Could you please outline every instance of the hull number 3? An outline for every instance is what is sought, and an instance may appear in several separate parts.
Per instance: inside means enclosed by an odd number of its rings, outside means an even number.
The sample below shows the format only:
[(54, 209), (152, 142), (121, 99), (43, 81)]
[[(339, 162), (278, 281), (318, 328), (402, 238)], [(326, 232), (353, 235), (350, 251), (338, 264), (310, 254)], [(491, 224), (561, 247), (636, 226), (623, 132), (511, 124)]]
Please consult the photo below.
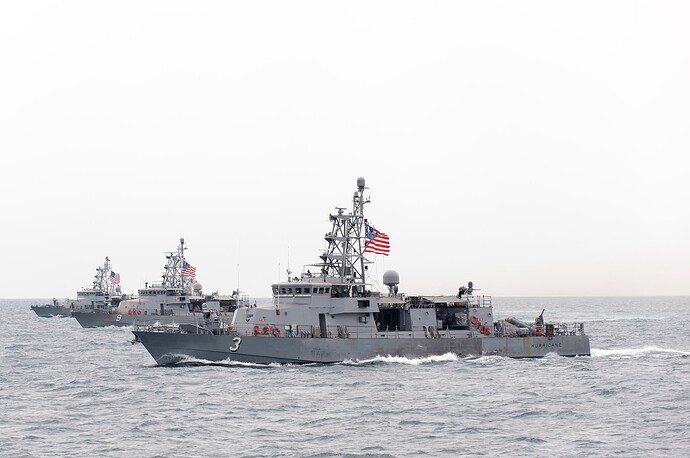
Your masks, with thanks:
[(236, 352), (239, 348), (241, 343), (241, 339), (240, 337), (236, 337), (234, 338), (233, 339), (234, 345), (229, 348), (229, 350), (232, 352)]

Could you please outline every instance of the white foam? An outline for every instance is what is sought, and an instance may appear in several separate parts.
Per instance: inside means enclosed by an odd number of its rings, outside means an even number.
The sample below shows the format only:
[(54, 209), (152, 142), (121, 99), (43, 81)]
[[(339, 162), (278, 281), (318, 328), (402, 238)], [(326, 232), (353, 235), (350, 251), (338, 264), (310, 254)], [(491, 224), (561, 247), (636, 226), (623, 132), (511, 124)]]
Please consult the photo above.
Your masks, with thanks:
[(442, 355), (435, 355), (419, 358), (411, 358), (399, 356), (390, 356), (392, 355), (383, 356), (377, 355), (376, 357), (366, 360), (350, 361), (344, 361), (345, 364), (354, 364), (385, 363), (409, 365), (418, 365), (439, 362), (458, 361), (459, 359), (457, 355), (453, 353), (447, 353)]
[(476, 364), (476, 363), (484, 365), (487, 364), (493, 364), (506, 361), (506, 357), (501, 356), (497, 355), (485, 355), (483, 356), (467, 356), (464, 360), (471, 363)]
[(614, 349), (609, 350), (605, 349), (599, 349), (591, 348), (591, 357), (608, 357), (631, 358), (636, 358), (650, 356), (677, 355), (683, 356), (690, 355), (690, 352), (687, 352), (678, 350), (661, 348), (654, 346), (645, 346), (641, 348)]

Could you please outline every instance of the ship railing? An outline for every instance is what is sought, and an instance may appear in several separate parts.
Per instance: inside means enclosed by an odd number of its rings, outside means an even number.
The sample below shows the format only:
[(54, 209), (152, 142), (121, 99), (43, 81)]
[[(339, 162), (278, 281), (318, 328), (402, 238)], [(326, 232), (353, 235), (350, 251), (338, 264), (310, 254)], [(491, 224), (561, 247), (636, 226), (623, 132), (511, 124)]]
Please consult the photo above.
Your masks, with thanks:
[[(455, 331), (444, 329), (438, 329), (434, 326), (429, 326), (422, 329), (402, 330), (394, 328), (386, 329), (377, 329), (372, 326), (340, 325), (328, 325), (326, 329), (327, 338), (367, 338), (388, 339), (411, 338), (454, 338), (462, 335)], [(244, 323), (238, 326), (233, 326), (229, 323), (220, 321), (216, 326), (212, 333), (245, 336), (255, 336), (291, 338), (321, 338), (321, 329), (319, 325), (292, 325), (265, 323), (248, 325)], [(253, 329), (258, 325), (258, 330)]]

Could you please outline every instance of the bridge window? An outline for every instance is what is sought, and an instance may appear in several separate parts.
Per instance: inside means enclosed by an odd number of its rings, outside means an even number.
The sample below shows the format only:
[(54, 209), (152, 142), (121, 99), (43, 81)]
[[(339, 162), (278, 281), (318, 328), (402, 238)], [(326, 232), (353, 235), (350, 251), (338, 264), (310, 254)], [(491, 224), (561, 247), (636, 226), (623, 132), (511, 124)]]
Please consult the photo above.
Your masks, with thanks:
[(310, 288), (309, 287), (305, 287), (304, 289), (304, 293), (307, 294), (311, 293), (310, 292)]

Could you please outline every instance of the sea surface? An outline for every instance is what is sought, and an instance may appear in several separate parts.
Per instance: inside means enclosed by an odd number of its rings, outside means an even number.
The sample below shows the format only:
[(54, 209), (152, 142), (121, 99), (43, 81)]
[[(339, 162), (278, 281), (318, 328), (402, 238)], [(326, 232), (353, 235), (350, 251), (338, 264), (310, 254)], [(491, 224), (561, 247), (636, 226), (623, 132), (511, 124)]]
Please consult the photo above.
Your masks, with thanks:
[(592, 356), (572, 358), (553, 356), (531, 360), (447, 355), (422, 359), (380, 357), (373, 360), (329, 365), (283, 366), (279, 365), (215, 364), (195, 360), (172, 366), (158, 366), (141, 345), (130, 343), (133, 336), (128, 328), (82, 329), (73, 318), (38, 318), (29, 306), (46, 300), (0, 300), (0, 456), (95, 456), (99, 457), (208, 456), (348, 457), (477, 456), (690, 456), (690, 297), (585, 297), (493, 298), (495, 316), (532, 320), (545, 308), (545, 321), (583, 321), (591, 340)]

